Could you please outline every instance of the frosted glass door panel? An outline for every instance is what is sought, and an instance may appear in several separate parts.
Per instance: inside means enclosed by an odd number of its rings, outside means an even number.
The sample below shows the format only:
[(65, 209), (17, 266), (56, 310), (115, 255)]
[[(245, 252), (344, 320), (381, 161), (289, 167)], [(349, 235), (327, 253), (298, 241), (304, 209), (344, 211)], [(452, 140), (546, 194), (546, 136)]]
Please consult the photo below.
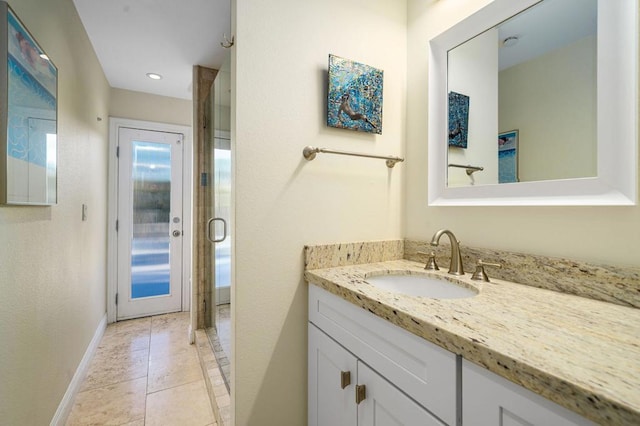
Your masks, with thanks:
[(170, 225), (171, 145), (157, 143), (133, 141), (132, 148), (133, 222), (131, 264), (131, 298), (136, 298), (166, 295), (170, 293)]

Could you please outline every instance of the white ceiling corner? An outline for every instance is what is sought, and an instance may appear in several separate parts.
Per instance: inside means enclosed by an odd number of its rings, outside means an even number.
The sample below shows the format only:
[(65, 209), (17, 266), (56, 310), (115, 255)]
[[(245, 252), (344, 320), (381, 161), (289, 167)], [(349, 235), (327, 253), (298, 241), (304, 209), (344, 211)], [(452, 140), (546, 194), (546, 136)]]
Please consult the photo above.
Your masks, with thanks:
[[(220, 45), (224, 34), (230, 35), (230, 0), (73, 0), (77, 10), (109, 83), (112, 87), (178, 98), (191, 99), (192, 67), (198, 65), (219, 69), (222, 65), (226, 51)], [(145, 74), (150, 72), (161, 74), (164, 79), (157, 81), (151, 80)]]

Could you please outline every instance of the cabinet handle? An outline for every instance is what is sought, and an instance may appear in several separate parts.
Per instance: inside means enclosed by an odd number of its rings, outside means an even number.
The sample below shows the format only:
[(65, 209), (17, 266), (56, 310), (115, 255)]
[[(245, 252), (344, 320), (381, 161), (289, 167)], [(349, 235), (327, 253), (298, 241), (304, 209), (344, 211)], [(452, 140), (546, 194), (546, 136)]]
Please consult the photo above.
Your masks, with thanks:
[(359, 404), (364, 400), (366, 399), (366, 386), (364, 385), (356, 385), (356, 403)]
[(342, 371), (341, 374), (341, 388), (344, 389), (351, 384), (351, 376), (350, 371)]

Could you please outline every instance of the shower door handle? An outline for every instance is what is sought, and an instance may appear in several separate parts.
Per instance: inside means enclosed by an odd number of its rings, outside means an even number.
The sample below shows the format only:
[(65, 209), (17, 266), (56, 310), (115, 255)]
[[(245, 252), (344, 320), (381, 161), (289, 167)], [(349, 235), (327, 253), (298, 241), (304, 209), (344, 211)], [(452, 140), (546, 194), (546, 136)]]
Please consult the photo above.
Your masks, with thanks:
[[(206, 236), (210, 243), (217, 243), (221, 242), (225, 240), (227, 236), (227, 222), (222, 218), (210, 218), (208, 222), (207, 223), (207, 229)], [(212, 225), (214, 221), (221, 221), (223, 224), (223, 234), (222, 238), (218, 239), (215, 239), (211, 237)]]

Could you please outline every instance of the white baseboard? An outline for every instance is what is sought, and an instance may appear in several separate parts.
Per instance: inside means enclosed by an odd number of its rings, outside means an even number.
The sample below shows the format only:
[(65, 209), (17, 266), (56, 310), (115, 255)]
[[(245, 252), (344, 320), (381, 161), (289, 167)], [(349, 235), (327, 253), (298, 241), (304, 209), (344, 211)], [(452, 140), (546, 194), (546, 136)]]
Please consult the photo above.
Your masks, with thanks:
[(86, 375), (92, 359), (104, 333), (107, 325), (107, 314), (105, 313), (97, 328), (91, 341), (85, 352), (85, 353), (58, 407), (58, 408), (51, 421), (50, 426), (63, 426), (66, 422), (74, 403), (75, 398)]
[(189, 344), (194, 344), (196, 339), (195, 338), (195, 331), (190, 323), (188, 330), (188, 334)]

